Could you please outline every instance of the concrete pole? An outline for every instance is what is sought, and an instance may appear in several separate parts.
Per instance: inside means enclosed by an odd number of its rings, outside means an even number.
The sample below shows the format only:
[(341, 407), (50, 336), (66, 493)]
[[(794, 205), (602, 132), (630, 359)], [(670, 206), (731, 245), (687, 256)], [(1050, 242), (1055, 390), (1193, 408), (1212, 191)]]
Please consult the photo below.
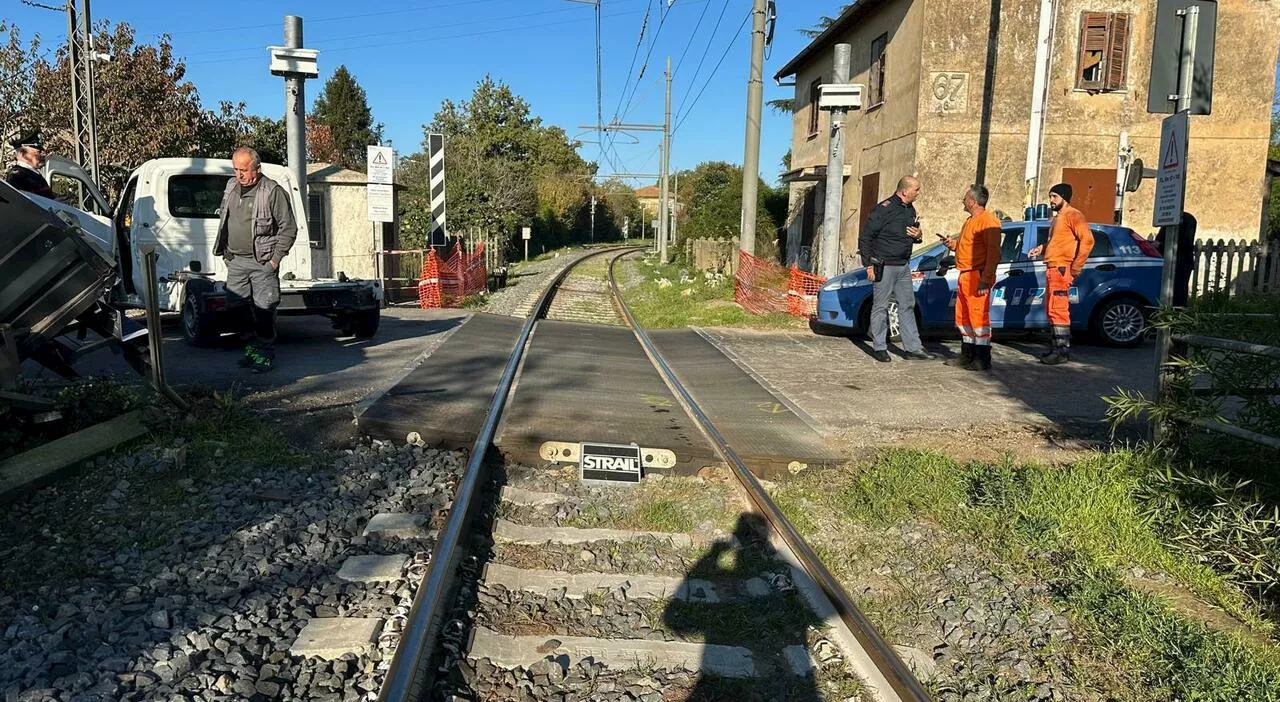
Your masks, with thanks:
[(748, 85), (741, 214), (741, 232), (740, 249), (754, 256), (755, 248), (756, 218), (759, 171), (759, 150), (763, 96), (763, 81), (762, 77), (765, 43), (765, 29), (767, 14), (767, 0), (753, 0), (752, 43)]
[(671, 59), (667, 57), (665, 80), (666, 82), (665, 113), (663, 128), (663, 137), (661, 149), (659, 216), (659, 229), (658, 234), (660, 263), (664, 264), (668, 263), (668, 233), (669, 229), (668, 208), (668, 202), (669, 190), (668, 183), (670, 156), (671, 98)]
[[(822, 277), (831, 278), (838, 274), (841, 233), (844, 159), (843, 136), (843, 127), (846, 111), (843, 107), (830, 110), (829, 149), (826, 183), (826, 195), (821, 242), (821, 263), (819, 273)], [(843, 43), (835, 45), (833, 84), (846, 84), (849, 80), (851, 45)]]
[[(1179, 111), (1190, 111), (1192, 97), (1199, 8), (1193, 5), (1181, 12), (1184, 19), (1180, 59), (1177, 104)], [(1177, 224), (1169, 228), (1164, 243), (1160, 307), (1172, 309), (1175, 277), (1182, 216), (1180, 211)], [(1163, 401), (1167, 392), (1167, 381), (1165, 369), (1173, 350), (1172, 330), (1166, 326), (1158, 331), (1158, 364), (1156, 370), (1156, 394), (1157, 402)], [(1158, 442), (1164, 438), (1164, 428), (1159, 421), (1153, 421), (1153, 438)], [(1181, 156), (1186, 164), (1188, 154), (1184, 152)], [(1190, 141), (1188, 125), (1187, 145), (1189, 150)], [(1183, 184), (1185, 200), (1185, 179)]]
[(590, 229), (589, 237), (591, 243), (594, 243), (594, 235), (596, 215), (597, 201), (596, 196), (593, 189), (591, 198)]
[[(306, 103), (304, 85), (306, 80), (300, 75), (285, 76), (286, 128), (288, 165), (294, 176), (299, 190), (303, 207), (307, 206), (308, 200), (306, 174), (305, 119)], [(284, 20), (284, 39), (286, 48), (299, 49), (303, 47), (303, 32), (302, 17), (287, 15)]]
[(1039, 19), (1032, 90), (1032, 102), (1024, 176), (1026, 188), (1024, 202), (1024, 206), (1033, 206), (1038, 198), (1042, 148), (1042, 135), (1051, 53), (1052, 34), (1054, 22), (1055, 0), (1040, 0)]

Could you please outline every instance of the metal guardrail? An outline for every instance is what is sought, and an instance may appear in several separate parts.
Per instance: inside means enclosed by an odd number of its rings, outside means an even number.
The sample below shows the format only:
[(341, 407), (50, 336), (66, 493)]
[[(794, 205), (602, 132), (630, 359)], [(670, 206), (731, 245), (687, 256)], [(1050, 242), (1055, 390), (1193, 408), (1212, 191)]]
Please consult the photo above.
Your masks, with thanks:
[(418, 587), (410, 613), (379, 695), (380, 702), (404, 702), (421, 699), (434, 685), (436, 672), (434, 662), (444, 618), (454, 600), (458, 568), (462, 555), (461, 541), (475, 515), (480, 500), (475, 499), (485, 466), (485, 459), (533, 328), (546, 309), (556, 289), (575, 266), (588, 258), (612, 252), (617, 249), (606, 249), (587, 254), (566, 266), (543, 291), (523, 326), (495, 391), (480, 431), (475, 441), (462, 479), (457, 488), (449, 516), (436, 544), (425, 581)]
[(614, 264), (627, 254), (623, 253), (612, 259), (609, 269), (609, 279), (615, 302), (646, 354), (684, 409), (698, 424), (701, 430), (733, 472), (755, 508), (794, 553), (804, 569), (820, 588), (886, 680), (898, 699), (914, 702), (926, 702), (930, 699), (907, 666), (862, 613), (816, 554), (781, 511), (682, 384), (647, 334), (639, 325), (619, 291), (615, 277)]

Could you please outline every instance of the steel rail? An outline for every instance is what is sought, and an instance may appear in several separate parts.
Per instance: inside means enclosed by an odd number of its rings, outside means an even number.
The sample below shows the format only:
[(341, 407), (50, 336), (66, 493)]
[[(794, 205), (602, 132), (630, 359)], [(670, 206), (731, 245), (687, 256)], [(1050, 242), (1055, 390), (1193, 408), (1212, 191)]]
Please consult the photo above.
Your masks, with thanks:
[(458, 485), (448, 519), (438, 538), (425, 581), (418, 587), (409, 616), (378, 697), (379, 702), (405, 702), (422, 699), (434, 686), (436, 670), (435, 661), (440, 648), (438, 644), (445, 616), (453, 604), (463, 550), (462, 541), (480, 501), (475, 498), (482, 481), (487, 454), (533, 328), (548, 306), (556, 290), (574, 267), (591, 258), (619, 250), (609, 248), (584, 255), (564, 267), (543, 291), (523, 325), (493, 396), (482, 427), (474, 443), (462, 480)]
[(612, 258), (609, 268), (609, 280), (616, 304), (644, 351), (674, 395), (733, 472), (755, 508), (794, 553), (804, 570), (820, 588), (899, 699), (914, 702), (926, 702), (930, 699), (907, 666), (854, 603), (817, 555), (785, 516), (679, 380), (670, 366), (644, 330), (640, 326), (622, 296), (616, 281), (615, 265), (622, 257), (634, 252), (624, 252)]

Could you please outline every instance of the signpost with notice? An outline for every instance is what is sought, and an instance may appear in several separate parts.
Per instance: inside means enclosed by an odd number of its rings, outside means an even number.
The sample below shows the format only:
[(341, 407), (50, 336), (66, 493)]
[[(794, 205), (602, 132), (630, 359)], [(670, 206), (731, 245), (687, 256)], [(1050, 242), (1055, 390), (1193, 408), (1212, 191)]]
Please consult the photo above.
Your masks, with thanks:
[(395, 218), (394, 197), (394, 175), (393, 171), (394, 151), (391, 147), (367, 146), (367, 193), (368, 219), (373, 222), (393, 222)]
[(524, 246), (524, 261), (528, 262), (528, 252), (529, 242), (531, 238), (531, 228), (525, 225), (522, 229), (522, 238)]
[(1189, 116), (1184, 110), (1162, 120), (1161, 138), (1153, 217), (1153, 226), (1179, 225), (1184, 204), (1188, 138)]

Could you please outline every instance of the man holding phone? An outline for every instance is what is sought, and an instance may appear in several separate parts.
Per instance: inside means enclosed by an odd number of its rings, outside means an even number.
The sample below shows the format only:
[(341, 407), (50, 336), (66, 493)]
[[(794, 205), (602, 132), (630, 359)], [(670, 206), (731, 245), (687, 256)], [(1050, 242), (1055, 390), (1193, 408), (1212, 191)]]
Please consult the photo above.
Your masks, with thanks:
[(892, 361), (887, 351), (888, 324), (888, 308), (891, 300), (897, 303), (901, 340), (908, 359), (930, 360), (935, 356), (923, 350), (914, 315), (915, 300), (909, 263), (913, 246), (923, 240), (920, 224), (913, 202), (919, 197), (921, 190), (920, 182), (914, 176), (903, 176), (898, 182), (896, 192), (874, 208), (859, 235), (858, 250), (869, 280), (873, 282), (873, 300), (870, 318), (870, 331), (872, 339), (872, 355), (879, 363)]
[(962, 336), (962, 345), (960, 355), (946, 362), (948, 365), (976, 371), (986, 371), (991, 369), (991, 352), (990, 291), (994, 284), (1001, 253), (1000, 245), (1001, 227), (999, 220), (985, 208), (989, 198), (989, 190), (981, 184), (973, 184), (967, 188), (962, 198), (963, 207), (969, 214), (957, 239), (951, 239), (942, 234), (936, 234), (955, 255), (955, 267), (959, 274), (955, 312), (955, 322)]

